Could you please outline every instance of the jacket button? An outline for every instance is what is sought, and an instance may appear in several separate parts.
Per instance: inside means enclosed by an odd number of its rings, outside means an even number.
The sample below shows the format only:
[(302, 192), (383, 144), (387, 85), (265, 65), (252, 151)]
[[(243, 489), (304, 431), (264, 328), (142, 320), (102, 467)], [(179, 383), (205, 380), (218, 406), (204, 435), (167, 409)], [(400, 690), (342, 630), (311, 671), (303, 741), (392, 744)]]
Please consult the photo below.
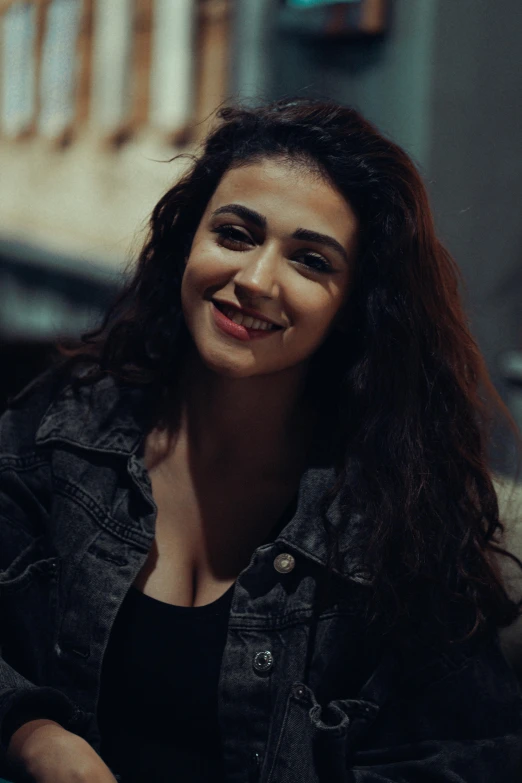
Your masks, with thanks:
[(265, 673), (271, 670), (274, 662), (272, 653), (267, 650), (256, 653), (253, 660), (253, 666), (254, 670), (261, 673)]
[(275, 558), (274, 563), (274, 568), (280, 573), (284, 574), (288, 573), (292, 571), (295, 565), (295, 558), (291, 554), (285, 553), (281, 553)]

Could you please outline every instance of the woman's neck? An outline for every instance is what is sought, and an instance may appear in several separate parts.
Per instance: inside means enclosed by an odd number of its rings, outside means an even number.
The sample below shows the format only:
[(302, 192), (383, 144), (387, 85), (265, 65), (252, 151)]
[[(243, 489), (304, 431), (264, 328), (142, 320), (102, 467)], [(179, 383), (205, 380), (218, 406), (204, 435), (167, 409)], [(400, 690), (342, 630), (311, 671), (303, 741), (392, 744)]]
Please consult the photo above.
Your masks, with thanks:
[(315, 424), (313, 414), (304, 401), (304, 368), (296, 368), (270, 376), (253, 376), (246, 378), (228, 378), (213, 372), (203, 364), (197, 355), (192, 354), (186, 357), (180, 381), (175, 441), (184, 443), (191, 455), (208, 468), (217, 468), (239, 464), (249, 468), (248, 472), (256, 467), (276, 473), (294, 469), (296, 459), (305, 452)]

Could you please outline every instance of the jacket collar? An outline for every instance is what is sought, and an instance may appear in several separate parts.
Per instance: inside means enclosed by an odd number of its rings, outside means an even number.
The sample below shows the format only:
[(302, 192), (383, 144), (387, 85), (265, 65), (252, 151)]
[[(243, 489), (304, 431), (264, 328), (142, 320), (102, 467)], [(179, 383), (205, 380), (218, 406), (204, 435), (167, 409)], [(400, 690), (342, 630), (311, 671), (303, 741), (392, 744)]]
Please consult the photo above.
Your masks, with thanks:
[[(121, 386), (109, 375), (90, 385), (65, 386), (50, 405), (37, 430), (36, 444), (44, 445), (61, 442), (86, 450), (128, 457), (137, 451), (144, 438), (144, 392), (140, 387)], [(279, 546), (287, 546), (321, 566), (327, 565), (327, 540), (321, 509), (323, 495), (335, 484), (335, 471), (325, 458), (325, 452), (319, 443), (312, 464), (303, 474), (298, 491), (297, 505), (294, 515), (281, 531), (276, 540)], [(362, 584), (371, 584), (372, 578), (371, 570), (364, 562), (364, 543), (368, 534), (368, 520), (352, 514), (342, 533), (340, 551), (341, 577)], [(339, 492), (325, 513), (332, 527), (338, 526), (346, 514), (341, 508), (341, 500)]]
[[(300, 552), (309, 559), (324, 567), (327, 563), (327, 540), (323, 517), (321, 511), (321, 502), (324, 495), (335, 483), (336, 475), (333, 467), (321, 467), (311, 466), (304, 473), (300, 483), (296, 513), (283, 529), (277, 539), (279, 544), (288, 544), (291, 548)], [(364, 544), (367, 540), (369, 529), (369, 521), (360, 515), (351, 513), (348, 520), (341, 506), (341, 493), (338, 492), (326, 511), (327, 520), (333, 528), (337, 528), (343, 521), (343, 531), (340, 541), (339, 561), (340, 570), (335, 572), (343, 578), (365, 585), (372, 584), (372, 570), (364, 561)]]
[(129, 456), (136, 451), (143, 437), (143, 429), (140, 423), (141, 415), (140, 405), (144, 396), (142, 390), (136, 387), (119, 386), (111, 376), (106, 376), (94, 383), (76, 386), (67, 384), (54, 399), (41, 421), (36, 434), (36, 444), (43, 445), (59, 442), (65, 443), (87, 450)]

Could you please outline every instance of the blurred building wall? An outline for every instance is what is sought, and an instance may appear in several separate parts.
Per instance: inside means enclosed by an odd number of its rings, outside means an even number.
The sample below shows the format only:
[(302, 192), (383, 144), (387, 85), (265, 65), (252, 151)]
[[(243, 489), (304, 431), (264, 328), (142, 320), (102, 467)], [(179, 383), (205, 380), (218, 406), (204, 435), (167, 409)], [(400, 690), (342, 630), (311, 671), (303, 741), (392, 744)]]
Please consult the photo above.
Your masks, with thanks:
[(506, 0), (501, 4), (493, 4), (487, 0), (397, 0), (393, 3), (390, 33), (382, 40), (336, 43), (284, 36), (274, 30), (272, 57), (272, 95), (297, 94), (328, 95), (354, 105), (405, 148), (417, 162), (430, 191), (438, 230), (462, 269), (469, 292), (467, 301), (475, 332), (495, 374), (498, 354), (508, 347), (522, 347), (522, 231), (519, 215), (522, 207), (522, 49), (522, 5), (519, 0)]
[[(55, 138), (38, 122), (14, 139), (3, 133), (0, 137), (0, 243), (28, 243), (64, 263), (118, 269), (139, 248), (149, 213), (161, 194), (175, 180), (183, 163), (164, 163), (181, 150), (191, 150), (207, 129), (206, 119), (221, 101), (234, 97), (259, 99), (298, 94), (331, 97), (354, 105), (409, 152), (423, 173), (432, 199), (438, 231), (464, 273), (471, 324), (500, 392), (508, 398), (500, 364), (505, 350), (522, 347), (522, 238), (518, 215), (522, 201), (522, 145), (520, 140), (522, 77), (522, 4), (517, 0), (494, 4), (487, 0), (390, 0), (390, 28), (381, 36), (335, 39), (292, 31), (285, 21), (281, 0), (180, 0), (175, 4), (163, 0), (32, 0), (39, 14), (71, 3), (83, 8), (78, 46), (80, 69), (74, 122)], [(113, 70), (118, 54), (128, 58), (120, 79), (133, 80), (120, 104), (129, 115), (104, 128), (121, 102), (110, 103), (110, 86), (103, 81)], [(117, 14), (127, 5), (133, 10), (127, 36), (112, 37), (109, 4)], [(176, 23), (173, 8), (185, 8), (184, 22)], [(45, 53), (45, 35), (37, 37), (40, 61)], [(0, 12), (21, 2), (0, 0)], [(106, 94), (104, 111), (93, 111)], [(52, 57), (46, 71), (53, 73)], [(157, 54), (162, 40), (164, 55)]]
[[(185, 162), (167, 162), (180, 151), (191, 150), (205, 132), (207, 117), (225, 97), (228, 89), (229, 53), (228, 31), (231, 13), (230, 0), (95, 0), (0, 0), (1, 51), (7, 52), (13, 31), (4, 21), (9, 12), (27, 6), (35, 8), (39, 26), (35, 37), (36, 77), (35, 111), (32, 121), (17, 133), (7, 132), (5, 121), (0, 133), (0, 241), (27, 242), (47, 253), (69, 258), (71, 264), (112, 266), (119, 269), (141, 244), (148, 217), (157, 200), (176, 179)], [(78, 8), (79, 29), (76, 41), (70, 42), (74, 19), (63, 25), (63, 35), (52, 27), (66, 6)], [(2, 59), (0, 94), (5, 93), (5, 73), (10, 68), (9, 55)], [(56, 94), (67, 86), (72, 93), (69, 107)], [(68, 68), (77, 71), (77, 80), (68, 85), (63, 77)], [(62, 119), (67, 107), (71, 120)]]
[(186, 160), (170, 160), (180, 153), (191, 153), (208, 129), (208, 118), (227, 95), (229, 72), (229, 34), (232, 12), (232, 0), (0, 0), (0, 364), (6, 369), (0, 381), (0, 413), (7, 399), (51, 361), (53, 343), (61, 337), (77, 337), (96, 325), (123, 283), (127, 262), (136, 259), (145, 236), (151, 211), (164, 192), (177, 180)]
[[(464, 277), (464, 295), (472, 330), (483, 352), (498, 390), (507, 401), (510, 393), (504, 379), (503, 358), (506, 351), (522, 348), (522, 156), (522, 48), (522, 2), (515, 0), (493, 3), (488, 0), (394, 0), (389, 31), (382, 39), (336, 41), (288, 34), (272, 24), (266, 65), (271, 76), (260, 74), (259, 84), (265, 91), (268, 78), (272, 97), (294, 94), (329, 96), (354, 105), (412, 155), (425, 179), (431, 197), (438, 234), (456, 259)], [(240, 85), (245, 93), (256, 93), (252, 76), (249, 84)], [(500, 464), (510, 457), (499, 455)]]
[(502, 352), (512, 348), (522, 349), (522, 122), (522, 5), (519, 0), (504, 0), (500, 5), (486, 0), (440, 0), (436, 17), (437, 29), (430, 100), (431, 126), (429, 165), (430, 187), (440, 232), (463, 270), (469, 293), (467, 301), (474, 329), (496, 380), (500, 382)]

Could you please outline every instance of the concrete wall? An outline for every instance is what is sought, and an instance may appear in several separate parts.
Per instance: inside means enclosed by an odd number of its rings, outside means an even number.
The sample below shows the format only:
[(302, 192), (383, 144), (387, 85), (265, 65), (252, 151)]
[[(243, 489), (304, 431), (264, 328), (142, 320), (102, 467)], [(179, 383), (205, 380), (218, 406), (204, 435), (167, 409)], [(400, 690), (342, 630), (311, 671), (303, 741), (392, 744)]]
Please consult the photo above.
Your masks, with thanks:
[[(522, 64), (522, 3), (518, 0), (504, 0), (501, 4), (478, 0), (394, 0), (390, 33), (383, 41), (359, 42), (319, 42), (275, 33), (269, 62), (272, 67), (272, 95), (277, 96), (288, 94), (327, 95), (357, 107), (412, 155), (424, 176), (430, 193), (438, 232), (463, 271), (465, 285), (463, 292), (473, 331), (484, 354), (497, 387), (506, 400), (510, 395), (499, 365), (504, 351), (522, 346)], [(500, 469), (511, 459), (501, 448), (498, 456)]]
[(320, 97), (327, 96), (355, 106), (384, 131), (401, 143), (422, 167), (426, 164), (429, 157), (430, 131), (430, 90), (432, 67), (432, 52), (435, 45), (436, 0), (397, 0), (392, 6), (390, 30), (383, 39), (364, 41), (310, 39), (275, 31), (269, 65), (272, 77), (272, 94), (277, 97), (287, 94), (303, 94)]
[(519, 0), (503, 0), (503, 4), (494, 4), (486, 0), (439, 0), (431, 93), (430, 187), (440, 232), (461, 266), (468, 286), (468, 305), (474, 329), (495, 377), (499, 376), (498, 364), (501, 353), (507, 348), (522, 347), (522, 60), (520, 45), (522, 38), (522, 5)]

